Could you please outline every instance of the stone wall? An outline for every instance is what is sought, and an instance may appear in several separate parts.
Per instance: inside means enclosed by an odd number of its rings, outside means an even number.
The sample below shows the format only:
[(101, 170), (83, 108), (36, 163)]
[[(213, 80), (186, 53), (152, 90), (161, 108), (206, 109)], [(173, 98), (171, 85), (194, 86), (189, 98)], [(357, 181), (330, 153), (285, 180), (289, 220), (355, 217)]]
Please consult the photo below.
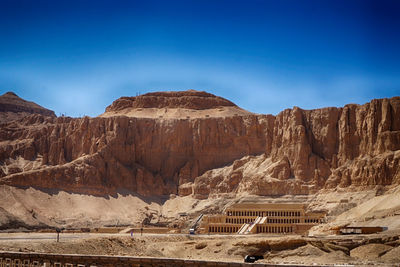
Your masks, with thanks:
[(176, 267), (184, 267), (188, 266), (193, 267), (200, 267), (204, 266), (211, 267), (234, 267), (251, 266), (255, 267), (274, 266), (283, 266), (290, 267), (290, 265), (258, 264), (252, 264), (228, 262), (205, 261), (201, 260), (173, 259), (175, 258), (150, 258), (138, 257), (116, 256), (80, 255), (47, 254), (15, 252), (0, 252), (0, 266), (24, 266), (63, 267), (101, 267), (113, 267), (117, 266), (124, 267)]

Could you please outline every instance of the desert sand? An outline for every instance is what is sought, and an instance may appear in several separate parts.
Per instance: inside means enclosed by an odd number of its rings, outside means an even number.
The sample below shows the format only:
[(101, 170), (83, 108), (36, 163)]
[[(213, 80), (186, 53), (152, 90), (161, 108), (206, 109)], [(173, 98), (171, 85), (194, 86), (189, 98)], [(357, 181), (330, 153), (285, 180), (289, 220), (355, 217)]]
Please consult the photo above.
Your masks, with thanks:
[[(142, 236), (138, 234), (133, 236), (118, 234), (114, 235), (84, 234), (75, 239), (68, 238), (69, 234), (61, 234), (61, 238), (59, 243), (54, 240), (32, 240), (28, 242), (23, 240), (9, 241), (0, 241), (0, 250), (11, 251), (74, 254), (140, 256), (177, 258), (235, 262), (243, 262), (244, 255), (263, 255), (264, 259), (257, 262), (261, 263), (322, 264), (349, 264), (362, 265), (377, 264), (394, 265), (400, 261), (399, 248), (399, 235), (374, 235), (355, 240), (350, 237), (326, 237), (322, 239), (301, 237), (302, 236), (288, 236), (284, 237), (263, 235), (251, 236), (218, 236), (176, 235), (172, 234), (166, 235), (150, 235), (146, 234)], [(0, 234), (0, 238), (4, 238), (4, 234)]]

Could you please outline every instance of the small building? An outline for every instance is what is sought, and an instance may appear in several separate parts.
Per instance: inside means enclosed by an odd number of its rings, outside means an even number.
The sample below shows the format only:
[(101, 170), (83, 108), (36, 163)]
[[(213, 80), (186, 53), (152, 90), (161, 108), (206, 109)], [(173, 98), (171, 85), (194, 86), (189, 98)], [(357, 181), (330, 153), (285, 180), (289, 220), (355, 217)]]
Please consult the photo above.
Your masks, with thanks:
[(371, 234), (385, 231), (386, 229), (387, 231), (387, 227), (375, 226), (345, 226), (335, 229), (337, 234), (341, 234), (345, 235), (352, 234)]
[(261, 233), (286, 234), (292, 233), (301, 234), (305, 233), (312, 227), (320, 223), (325, 214), (324, 212), (305, 212), (305, 205), (296, 203), (238, 203), (226, 209), (225, 214), (219, 215), (209, 215), (204, 216), (201, 227), (207, 233), (236, 233), (240, 234)]

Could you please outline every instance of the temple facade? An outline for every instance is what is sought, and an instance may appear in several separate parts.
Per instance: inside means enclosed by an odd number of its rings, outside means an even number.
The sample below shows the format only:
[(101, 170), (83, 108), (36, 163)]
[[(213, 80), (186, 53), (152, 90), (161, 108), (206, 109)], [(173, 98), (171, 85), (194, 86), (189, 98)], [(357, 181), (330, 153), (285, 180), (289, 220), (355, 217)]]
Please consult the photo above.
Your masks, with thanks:
[(268, 203), (264, 204), (258, 203), (242, 203), (235, 204), (225, 210), (225, 214), (221, 215), (210, 215), (204, 216), (200, 228), (206, 233), (214, 233), (219, 234), (226, 233), (249, 234), (263, 233), (280, 234), (288, 234), (292, 233), (299, 234), (304, 234), (312, 227), (320, 223), (325, 216), (324, 212), (305, 212), (305, 205), (294, 203)]

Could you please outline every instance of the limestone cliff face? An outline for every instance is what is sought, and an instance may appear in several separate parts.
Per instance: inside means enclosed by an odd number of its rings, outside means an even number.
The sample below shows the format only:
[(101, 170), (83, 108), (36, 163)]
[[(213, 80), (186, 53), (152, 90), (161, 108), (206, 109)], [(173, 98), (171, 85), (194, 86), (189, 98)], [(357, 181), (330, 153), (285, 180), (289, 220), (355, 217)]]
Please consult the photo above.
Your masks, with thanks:
[(100, 195), (111, 194), (119, 190), (129, 190), (146, 196), (176, 193), (202, 198), (221, 193), (249, 193), (262, 195), (307, 194), (325, 188), (347, 187), (360, 188), (367, 186), (400, 184), (400, 98), (374, 100), (364, 105), (348, 105), (342, 108), (327, 108), (315, 110), (288, 109), (275, 116), (237, 113), (233, 110), (231, 115), (190, 118), (145, 118), (138, 116), (125, 116), (127, 109), (169, 109), (216, 110), (222, 107), (237, 108), (231, 102), (204, 92), (189, 91), (185, 92), (154, 93), (134, 98), (121, 98), (106, 109), (112, 114), (106, 117), (88, 118), (47, 117), (37, 114), (3, 124), (0, 130), (0, 183), (12, 185), (62, 190)]
[(201, 199), (211, 194), (234, 192), (247, 192), (260, 195), (306, 194), (325, 188), (347, 187), (362, 188), (366, 186), (385, 185), (399, 185), (400, 178), (400, 97), (389, 99), (374, 100), (364, 105), (347, 105), (343, 108), (328, 108), (313, 110), (303, 110), (297, 107), (283, 111), (274, 118), (272, 130), (266, 134), (266, 149), (263, 157), (254, 159), (248, 158), (236, 161), (230, 166), (218, 171), (210, 171), (197, 178), (194, 184), (182, 186), (184, 193), (191, 192), (187, 187), (192, 188), (194, 194)]
[(0, 149), (0, 160), (2, 164), (1, 182), (12, 185), (55, 189), (94, 194), (107, 194), (119, 189), (134, 191), (142, 195), (165, 195), (177, 192), (179, 184), (193, 181), (193, 179), (207, 170), (222, 166), (246, 155), (263, 153), (265, 146), (265, 118), (255, 116), (205, 119), (160, 120), (124, 117), (71, 119), (67, 118), (45, 119), (39, 115), (33, 115), (23, 120), (11, 123), (0, 130), (2, 145)]

